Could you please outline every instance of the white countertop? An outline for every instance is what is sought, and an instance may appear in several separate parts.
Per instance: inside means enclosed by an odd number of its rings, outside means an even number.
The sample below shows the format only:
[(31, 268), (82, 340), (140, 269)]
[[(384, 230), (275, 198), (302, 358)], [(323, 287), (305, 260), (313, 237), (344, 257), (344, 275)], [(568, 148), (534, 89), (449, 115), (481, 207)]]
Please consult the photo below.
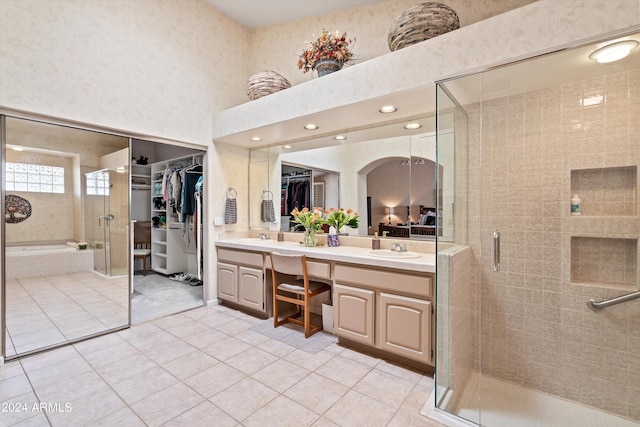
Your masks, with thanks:
[[(389, 258), (371, 255), (371, 248), (348, 246), (328, 247), (330, 246), (305, 247), (301, 243), (288, 241), (280, 242), (272, 239), (264, 240), (257, 238), (220, 239), (216, 243), (216, 247), (261, 252), (269, 252), (274, 251), (291, 254), (304, 254), (309, 258), (331, 261), (365, 265), (417, 272), (435, 272), (435, 254), (410, 252), (420, 256), (413, 258)], [(376, 252), (390, 252), (388, 248)]]

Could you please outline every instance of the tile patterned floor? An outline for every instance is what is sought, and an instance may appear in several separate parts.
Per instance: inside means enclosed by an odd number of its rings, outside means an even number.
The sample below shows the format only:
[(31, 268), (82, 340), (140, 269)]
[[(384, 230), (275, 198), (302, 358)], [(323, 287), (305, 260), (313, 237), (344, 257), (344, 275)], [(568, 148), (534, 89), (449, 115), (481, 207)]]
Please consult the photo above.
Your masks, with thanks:
[(9, 356), (63, 342), (128, 324), (128, 281), (126, 276), (109, 278), (90, 271), (73, 273), (13, 279), (7, 280), (6, 289), (7, 309), (6, 313), (7, 325), (6, 331), (7, 355)]
[(302, 344), (290, 345), (293, 335), (302, 334), (300, 330), (277, 328), (287, 332), (281, 337), (274, 338), (266, 334), (265, 321), (222, 306), (209, 306), (137, 325), (126, 330), (8, 363), (0, 368), (0, 401), (6, 411), (0, 414), (4, 426), (296, 426), (440, 426), (418, 414), (433, 387), (433, 378), (422, 373), (342, 347), (328, 334), (318, 335), (325, 343), (322, 350), (309, 338), (309, 352)]

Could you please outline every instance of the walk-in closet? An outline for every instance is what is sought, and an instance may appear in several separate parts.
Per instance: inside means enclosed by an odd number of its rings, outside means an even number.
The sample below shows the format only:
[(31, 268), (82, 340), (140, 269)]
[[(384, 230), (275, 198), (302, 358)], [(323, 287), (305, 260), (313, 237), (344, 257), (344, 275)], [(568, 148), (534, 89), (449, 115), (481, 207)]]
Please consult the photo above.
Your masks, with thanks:
[(203, 245), (202, 204), (205, 185), (203, 168), (204, 152), (196, 150), (146, 141), (132, 140), (131, 189), (131, 217), (134, 222), (134, 242), (139, 256), (134, 256), (132, 302), (132, 323), (138, 323), (203, 305)]

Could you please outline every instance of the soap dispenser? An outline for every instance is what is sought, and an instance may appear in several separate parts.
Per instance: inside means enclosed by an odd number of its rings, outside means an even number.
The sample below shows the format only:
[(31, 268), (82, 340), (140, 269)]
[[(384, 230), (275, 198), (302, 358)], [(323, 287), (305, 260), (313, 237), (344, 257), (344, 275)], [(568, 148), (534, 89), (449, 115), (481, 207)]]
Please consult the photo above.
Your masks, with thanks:
[(574, 194), (572, 198), (571, 199), (571, 215), (575, 216), (580, 215), (581, 215), (581, 200), (578, 194)]
[(284, 240), (284, 233), (281, 228), (277, 234), (277, 241), (279, 242), (283, 242)]
[(376, 232), (374, 233), (374, 237), (372, 240), (372, 249), (375, 250), (379, 250), (380, 248), (380, 240), (378, 237), (378, 233)]

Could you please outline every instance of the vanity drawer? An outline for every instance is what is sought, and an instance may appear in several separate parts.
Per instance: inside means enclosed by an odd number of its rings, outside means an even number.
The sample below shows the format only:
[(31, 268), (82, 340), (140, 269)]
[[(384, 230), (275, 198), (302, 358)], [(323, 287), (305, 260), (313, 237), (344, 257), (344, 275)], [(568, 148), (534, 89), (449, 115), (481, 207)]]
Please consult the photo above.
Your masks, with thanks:
[(240, 265), (253, 266), (251, 267), (263, 268), (263, 254), (261, 253), (242, 251), (219, 248), (218, 251), (218, 261), (231, 262)]
[[(314, 278), (331, 279), (331, 267), (329, 262), (318, 261), (312, 260), (307, 259), (307, 271), (310, 277)], [(264, 264), (266, 269), (271, 269), (271, 262), (270, 255), (266, 255)]]
[(341, 283), (359, 285), (371, 289), (375, 289), (391, 291), (400, 294), (408, 294), (425, 298), (431, 298), (433, 294), (433, 274), (410, 274), (394, 271), (388, 271), (380, 269), (361, 268), (348, 265), (336, 264), (334, 274), (336, 283)]

